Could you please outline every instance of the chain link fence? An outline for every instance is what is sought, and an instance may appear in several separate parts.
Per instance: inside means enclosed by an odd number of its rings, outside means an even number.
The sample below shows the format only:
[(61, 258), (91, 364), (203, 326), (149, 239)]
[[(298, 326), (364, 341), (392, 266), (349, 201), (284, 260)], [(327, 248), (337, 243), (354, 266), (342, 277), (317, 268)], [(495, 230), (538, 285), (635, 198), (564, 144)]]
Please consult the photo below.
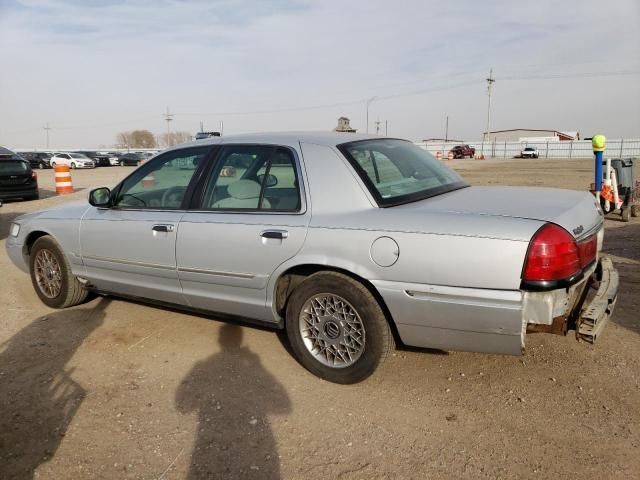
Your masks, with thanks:
[[(591, 140), (579, 140), (577, 141), (517, 142), (498, 141), (494, 142), (472, 142), (467, 144), (476, 149), (476, 155), (482, 154), (487, 158), (519, 158), (523, 149), (528, 147), (537, 148), (539, 158), (555, 159), (589, 158), (593, 156)], [(605, 157), (619, 158), (640, 157), (640, 139), (618, 139), (616, 140), (608, 140), (605, 153)], [(449, 150), (460, 143), (456, 142), (418, 142), (415, 144), (435, 155), (439, 150), (446, 159)]]

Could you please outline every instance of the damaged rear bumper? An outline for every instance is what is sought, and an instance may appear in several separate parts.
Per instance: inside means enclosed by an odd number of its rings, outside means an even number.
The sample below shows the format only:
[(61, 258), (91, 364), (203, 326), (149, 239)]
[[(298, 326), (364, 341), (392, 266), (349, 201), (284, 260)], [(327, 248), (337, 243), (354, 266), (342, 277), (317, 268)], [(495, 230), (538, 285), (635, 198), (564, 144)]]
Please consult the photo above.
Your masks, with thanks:
[(602, 331), (613, 312), (616, 302), (619, 283), (619, 277), (618, 273), (609, 257), (603, 257), (600, 262), (592, 279), (592, 285), (598, 288), (595, 296), (585, 305), (580, 310), (580, 314), (577, 319), (576, 324), (576, 337), (590, 343), (594, 343)]
[(527, 333), (539, 332), (566, 335), (568, 330), (575, 330), (576, 339), (594, 343), (603, 330), (613, 312), (617, 298), (619, 279), (618, 273), (609, 257), (601, 256), (598, 262), (580, 282), (568, 288), (545, 292), (529, 292), (525, 293), (523, 313)]

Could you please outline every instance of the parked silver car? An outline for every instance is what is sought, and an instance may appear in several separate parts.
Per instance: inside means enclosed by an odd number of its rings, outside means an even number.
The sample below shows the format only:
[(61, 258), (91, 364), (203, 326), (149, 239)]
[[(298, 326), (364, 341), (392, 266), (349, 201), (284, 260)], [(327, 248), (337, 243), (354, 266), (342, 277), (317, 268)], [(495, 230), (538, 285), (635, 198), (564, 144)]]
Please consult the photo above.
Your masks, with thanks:
[(89, 193), (89, 202), (26, 215), (14, 220), (7, 243), (7, 252), (18, 268), (30, 273), (36, 293), (45, 304), (58, 309), (82, 302), (89, 290), (191, 309), (243, 317), (285, 329), (296, 357), (310, 371), (333, 382), (352, 383), (368, 377), (397, 343), (438, 349), (511, 354), (522, 354), (527, 331), (564, 333), (575, 328), (577, 337), (593, 342), (601, 332), (615, 304), (619, 278), (609, 259), (601, 255), (603, 216), (597, 203), (588, 192), (522, 187), (472, 187), (428, 153), (408, 141), (353, 134), (326, 133), (219, 136), (167, 150), (135, 170), (114, 188), (98, 188)]

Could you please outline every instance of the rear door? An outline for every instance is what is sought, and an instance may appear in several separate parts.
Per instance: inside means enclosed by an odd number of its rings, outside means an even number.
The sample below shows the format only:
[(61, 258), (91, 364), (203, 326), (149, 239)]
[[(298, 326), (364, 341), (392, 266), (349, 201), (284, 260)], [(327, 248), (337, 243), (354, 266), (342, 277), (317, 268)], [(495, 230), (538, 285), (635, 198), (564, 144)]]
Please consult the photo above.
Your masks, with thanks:
[(296, 254), (304, 243), (310, 216), (307, 206), (302, 178), (299, 152), (295, 148), (266, 145), (227, 145), (221, 147), (216, 160), (203, 178), (200, 195), (195, 206), (196, 210), (185, 213), (180, 222), (176, 251), (178, 274), (186, 298), (190, 305), (197, 308), (260, 319), (273, 322), (270, 308), (266, 306), (266, 289), (269, 278), (278, 266)]
[(206, 146), (169, 151), (131, 173), (114, 192), (114, 208), (90, 208), (82, 219), (80, 231), (81, 253), (86, 269), (86, 278), (99, 289), (122, 294), (178, 304), (185, 303), (177, 276), (175, 256), (177, 229), (190, 193), (189, 188), (198, 172), (204, 165), (204, 159), (211, 147)]

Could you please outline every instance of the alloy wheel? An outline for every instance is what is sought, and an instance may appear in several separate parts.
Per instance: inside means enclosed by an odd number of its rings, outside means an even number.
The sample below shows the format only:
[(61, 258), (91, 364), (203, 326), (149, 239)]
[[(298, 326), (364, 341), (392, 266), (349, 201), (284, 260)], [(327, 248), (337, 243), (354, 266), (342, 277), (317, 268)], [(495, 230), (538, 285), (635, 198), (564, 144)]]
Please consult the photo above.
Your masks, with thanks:
[(365, 349), (365, 331), (364, 324), (359, 314), (353, 306), (343, 298), (337, 295), (325, 293), (315, 295), (307, 300), (303, 306), (299, 318), (299, 330), (306, 348), (316, 360), (324, 365), (334, 368), (343, 368), (353, 365), (360, 357)]

